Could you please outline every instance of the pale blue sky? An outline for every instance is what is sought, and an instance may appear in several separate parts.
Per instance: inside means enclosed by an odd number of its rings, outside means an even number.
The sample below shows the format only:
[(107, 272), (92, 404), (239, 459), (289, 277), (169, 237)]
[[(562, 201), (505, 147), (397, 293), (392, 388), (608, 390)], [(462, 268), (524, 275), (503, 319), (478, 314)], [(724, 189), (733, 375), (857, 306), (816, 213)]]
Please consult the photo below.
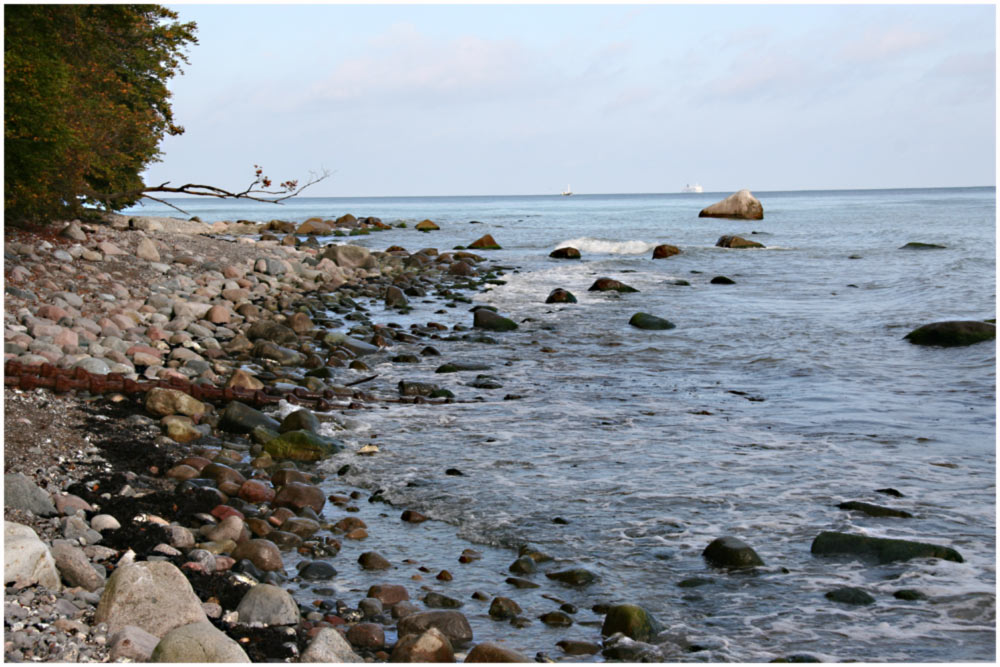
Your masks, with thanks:
[(338, 196), (506, 194), (551, 194), (570, 184), (577, 193), (674, 192), (694, 181), (713, 191), (994, 185), (996, 164), (995, 9), (992, 5), (801, 5), (171, 5), (183, 20), (197, 21), (200, 44), (191, 49), (185, 73), (172, 82), (174, 113), (186, 134), (164, 140), (164, 160), (149, 170), (146, 182), (200, 182), (235, 188), (246, 185), (256, 163), (275, 179), (304, 178), (310, 170), (335, 169), (335, 175), (306, 194)]

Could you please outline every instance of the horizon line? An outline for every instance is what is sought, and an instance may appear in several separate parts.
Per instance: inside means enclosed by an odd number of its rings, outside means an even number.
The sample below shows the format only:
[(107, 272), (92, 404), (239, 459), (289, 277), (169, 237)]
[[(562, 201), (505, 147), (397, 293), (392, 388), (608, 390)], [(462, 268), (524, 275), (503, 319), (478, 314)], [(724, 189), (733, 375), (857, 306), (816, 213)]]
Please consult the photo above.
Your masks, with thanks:
[[(746, 189), (756, 192), (772, 194), (777, 193), (836, 192), (863, 191), (868, 192), (899, 190), (935, 190), (985, 188), (996, 188), (995, 184), (987, 185), (937, 186), (915, 186), (864, 188), (809, 188), (782, 190), (755, 190), (748, 188), (732, 190), (705, 191), (700, 193), (666, 192), (575, 192), (568, 196), (557, 193), (481, 194), (446, 194), (424, 195), (413, 194), (379, 195), (299, 195), (290, 199), (329, 198), (352, 199), (422, 198), (456, 198), (463, 197), (472, 198), (495, 197), (556, 197), (570, 199), (574, 197), (676, 195), (680, 196), (707, 195), (722, 195), (731, 194)], [(163, 199), (206, 199), (197, 195), (179, 195)], [(262, 203), (271, 203), (246, 199), (247, 202)]]

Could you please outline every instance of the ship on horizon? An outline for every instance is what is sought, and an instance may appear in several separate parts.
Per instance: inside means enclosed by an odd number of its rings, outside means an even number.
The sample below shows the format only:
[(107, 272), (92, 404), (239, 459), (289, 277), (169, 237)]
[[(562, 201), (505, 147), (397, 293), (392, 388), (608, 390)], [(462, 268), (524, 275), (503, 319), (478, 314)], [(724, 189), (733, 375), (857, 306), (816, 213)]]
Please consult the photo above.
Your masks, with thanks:
[(696, 184), (687, 184), (682, 188), (681, 193), (703, 193), (703, 188), (700, 184), (694, 183)]

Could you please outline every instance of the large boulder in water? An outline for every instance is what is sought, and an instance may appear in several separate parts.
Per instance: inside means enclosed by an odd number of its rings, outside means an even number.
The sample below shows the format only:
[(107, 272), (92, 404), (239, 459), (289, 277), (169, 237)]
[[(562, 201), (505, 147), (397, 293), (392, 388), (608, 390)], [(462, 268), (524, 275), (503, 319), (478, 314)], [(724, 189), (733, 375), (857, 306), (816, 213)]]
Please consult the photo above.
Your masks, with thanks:
[(955, 549), (932, 544), (896, 539), (872, 537), (863, 535), (824, 531), (815, 538), (810, 549), (814, 555), (827, 556), (856, 556), (877, 561), (879, 564), (918, 558), (938, 558), (961, 563), (965, 561)]
[(597, 279), (587, 291), (616, 291), (622, 293), (628, 293), (636, 292), (640, 291), (617, 280), (606, 277), (602, 277)]
[(490, 234), (486, 234), (467, 246), (471, 249), (488, 250), (497, 250), (502, 248), (499, 245)]
[(549, 294), (545, 302), (546, 304), (557, 303), (577, 303), (576, 297), (570, 292), (562, 288), (556, 288)]
[(567, 246), (553, 250), (549, 255), (550, 258), (561, 259), (581, 259), (581, 252), (576, 248)]
[(712, 566), (727, 568), (742, 568), (765, 565), (754, 549), (738, 538), (731, 536), (719, 537), (707, 546), (702, 555)]
[(744, 248), (764, 248), (765, 246), (757, 242), (747, 240), (741, 237), (732, 235), (725, 235), (720, 237), (716, 244), (716, 247), (739, 249)]
[(650, 330), (668, 330), (676, 327), (676, 325), (665, 319), (646, 313), (639, 312), (633, 315), (629, 322), (630, 325), (641, 329)]
[(632, 604), (624, 604), (611, 607), (608, 611), (601, 629), (601, 635), (607, 637), (619, 632), (636, 641), (645, 642), (655, 635), (662, 628), (656, 620), (647, 610), (640, 606)]
[(477, 308), (474, 313), (474, 320), (473, 327), (495, 331), (510, 331), (518, 328), (518, 325), (512, 320), (502, 316), (486, 308)]
[(992, 323), (976, 321), (944, 321), (924, 325), (908, 333), (904, 338), (913, 344), (920, 345), (952, 347), (969, 345), (987, 340), (996, 340), (996, 326)]
[(746, 188), (737, 192), (723, 200), (701, 210), (698, 217), (705, 217), (739, 219), (748, 219), (752, 220), (763, 219), (763, 206)]
[(652, 259), (664, 259), (681, 253), (680, 249), (674, 245), (666, 244), (660, 244), (653, 249)]

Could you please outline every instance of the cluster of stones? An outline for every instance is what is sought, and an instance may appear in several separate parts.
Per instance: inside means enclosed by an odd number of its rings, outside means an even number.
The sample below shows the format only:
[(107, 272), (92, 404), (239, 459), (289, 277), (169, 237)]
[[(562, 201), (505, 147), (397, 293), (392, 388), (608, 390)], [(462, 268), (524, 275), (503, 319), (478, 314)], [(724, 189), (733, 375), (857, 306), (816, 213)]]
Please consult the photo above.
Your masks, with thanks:
[[(398, 246), (376, 254), (360, 246), (292, 247), (242, 236), (236, 240), (244, 248), (243, 261), (171, 251), (171, 234), (136, 230), (108, 240), (111, 230), (71, 222), (56, 239), (29, 244), (12, 242), (4, 249), (10, 272), (6, 287), (8, 303), (5, 315), (5, 357), (27, 365), (49, 364), (68, 369), (80, 368), (95, 374), (119, 373), (128, 378), (166, 379), (177, 378), (220, 385), (247, 361), (265, 369), (263, 375), (287, 376), (300, 367), (318, 372), (294, 382), (312, 391), (328, 391), (333, 373), (321, 369), (347, 365), (398, 340), (413, 342), (412, 334), (372, 325), (359, 297), (383, 300), (387, 307), (406, 310), (409, 298), (434, 295), (465, 301), (456, 291), (499, 280), (494, 272), (480, 268), (484, 258), (469, 251), (442, 252), (429, 248), (411, 254)], [(344, 320), (359, 322), (346, 336), (328, 331), (344, 324)], [(442, 327), (432, 323), (417, 333), (436, 335)], [(68, 275), (74, 276), (75, 289), (62, 289)], [(127, 280), (127, 275), (141, 272), (142, 280)]]
[[(336, 237), (365, 235), (373, 231), (384, 231), (392, 228), (377, 217), (366, 217), (358, 218), (352, 214), (346, 214), (334, 219), (325, 219), (317, 217), (310, 218), (299, 224), (278, 220), (273, 220), (259, 227), (261, 234), (261, 239), (267, 241), (278, 241), (287, 246), (298, 246), (302, 242), (298, 236), (305, 235), (312, 237), (319, 236), (332, 236)], [(308, 239), (304, 242), (313, 245), (319, 245), (313, 240)]]

